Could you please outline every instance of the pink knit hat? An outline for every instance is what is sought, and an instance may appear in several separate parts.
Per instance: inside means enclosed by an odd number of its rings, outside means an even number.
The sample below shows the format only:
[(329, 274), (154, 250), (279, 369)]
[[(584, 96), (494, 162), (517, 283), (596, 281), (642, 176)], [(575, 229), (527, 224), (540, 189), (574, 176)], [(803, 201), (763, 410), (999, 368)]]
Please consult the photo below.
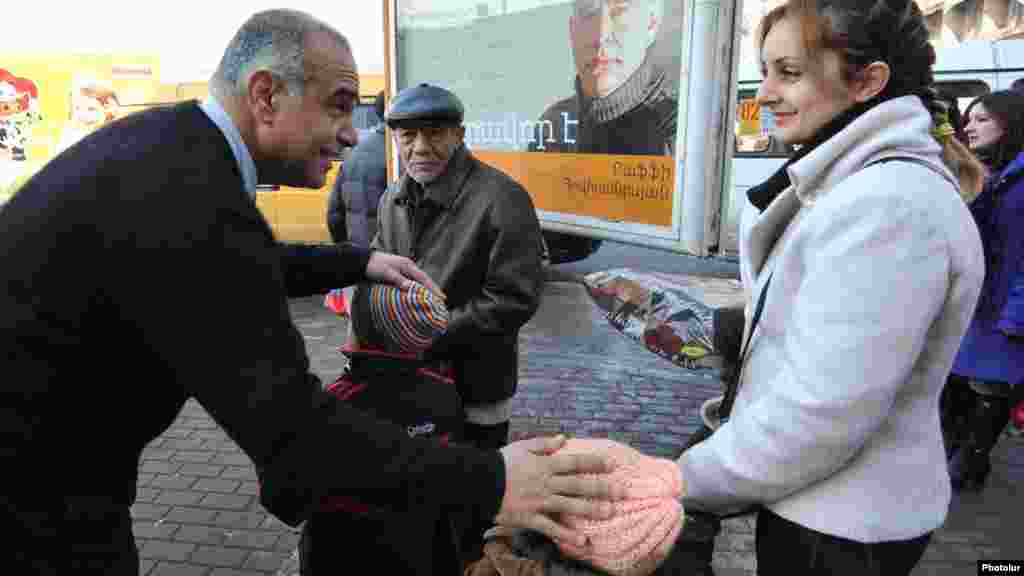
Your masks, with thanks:
[(684, 514), (680, 500), (684, 492), (684, 485), (678, 465), (672, 460), (647, 456), (626, 445), (608, 439), (569, 439), (557, 453), (578, 454), (600, 454), (610, 459), (614, 467), (613, 471), (603, 476), (615, 483), (625, 487), (626, 499), (613, 502), (614, 515), (608, 520), (594, 520), (572, 515), (562, 515), (562, 523), (584, 534), (591, 540), (588, 548), (578, 548), (570, 543), (558, 542), (559, 549), (566, 555), (589, 564), (614, 576), (624, 576), (651, 572), (668, 556), (683, 526)]

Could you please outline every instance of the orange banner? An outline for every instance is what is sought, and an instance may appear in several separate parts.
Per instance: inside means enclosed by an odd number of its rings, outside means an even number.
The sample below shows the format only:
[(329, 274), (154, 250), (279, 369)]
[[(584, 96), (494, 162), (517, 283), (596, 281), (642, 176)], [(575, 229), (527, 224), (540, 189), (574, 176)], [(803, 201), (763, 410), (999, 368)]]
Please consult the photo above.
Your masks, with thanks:
[(675, 181), (673, 157), (659, 156), (581, 154), (533, 152), (509, 152), (485, 150), (473, 150), (474, 156), (506, 173), (526, 188), (538, 210), (587, 216), (613, 221), (669, 227), (672, 223), (673, 192)]

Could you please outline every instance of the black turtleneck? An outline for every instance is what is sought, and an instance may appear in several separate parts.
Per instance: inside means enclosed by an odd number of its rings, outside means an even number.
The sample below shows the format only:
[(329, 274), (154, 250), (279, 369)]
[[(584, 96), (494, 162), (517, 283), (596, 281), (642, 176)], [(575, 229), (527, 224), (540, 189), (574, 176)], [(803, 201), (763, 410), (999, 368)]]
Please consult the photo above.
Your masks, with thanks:
[(840, 114), (819, 129), (811, 139), (803, 145), (770, 177), (760, 184), (750, 188), (747, 193), (748, 198), (753, 205), (763, 212), (777, 196), (792, 184), (787, 170), (791, 165), (807, 155), (813, 150), (837, 134), (857, 118), (878, 103), (872, 101), (856, 104)]

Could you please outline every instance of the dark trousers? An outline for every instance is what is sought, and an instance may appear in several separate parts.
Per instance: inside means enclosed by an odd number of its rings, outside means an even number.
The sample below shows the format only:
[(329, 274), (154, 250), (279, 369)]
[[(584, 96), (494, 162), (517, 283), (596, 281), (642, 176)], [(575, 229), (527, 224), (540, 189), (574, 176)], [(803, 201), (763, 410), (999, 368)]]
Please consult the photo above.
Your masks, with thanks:
[(445, 513), (431, 521), (424, 521), (415, 515), (387, 514), (377, 517), (356, 516), (342, 512), (331, 513), (315, 512), (303, 525), (299, 543), (300, 576), (315, 576), (335, 574), (398, 574), (408, 576), (428, 576), (460, 573), (461, 569), (452, 526)]
[(790, 521), (766, 509), (762, 509), (758, 514), (755, 540), (758, 572), (759, 576), (789, 576), (793, 574), (818, 574), (826, 576), (907, 576), (925, 553), (932, 533), (907, 541), (891, 541), (867, 544), (817, 532)]
[(499, 450), (508, 444), (510, 423), (506, 422), (491, 426), (465, 422), (463, 433), (463, 442), (467, 444), (483, 450)]

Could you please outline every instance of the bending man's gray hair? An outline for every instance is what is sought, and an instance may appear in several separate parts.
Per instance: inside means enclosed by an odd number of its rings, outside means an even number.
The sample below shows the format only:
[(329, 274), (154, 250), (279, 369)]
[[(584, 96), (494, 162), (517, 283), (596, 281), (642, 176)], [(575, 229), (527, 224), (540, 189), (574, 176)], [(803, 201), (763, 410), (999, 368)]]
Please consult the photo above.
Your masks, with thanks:
[(243, 24), (229, 43), (210, 82), (210, 90), (215, 96), (220, 97), (244, 93), (251, 75), (260, 70), (268, 70), (283, 80), (289, 94), (302, 95), (305, 84), (310, 79), (305, 60), (305, 50), (309, 36), (316, 33), (325, 33), (347, 51), (351, 50), (348, 40), (336, 29), (307, 13), (288, 9), (275, 9), (256, 13)]

